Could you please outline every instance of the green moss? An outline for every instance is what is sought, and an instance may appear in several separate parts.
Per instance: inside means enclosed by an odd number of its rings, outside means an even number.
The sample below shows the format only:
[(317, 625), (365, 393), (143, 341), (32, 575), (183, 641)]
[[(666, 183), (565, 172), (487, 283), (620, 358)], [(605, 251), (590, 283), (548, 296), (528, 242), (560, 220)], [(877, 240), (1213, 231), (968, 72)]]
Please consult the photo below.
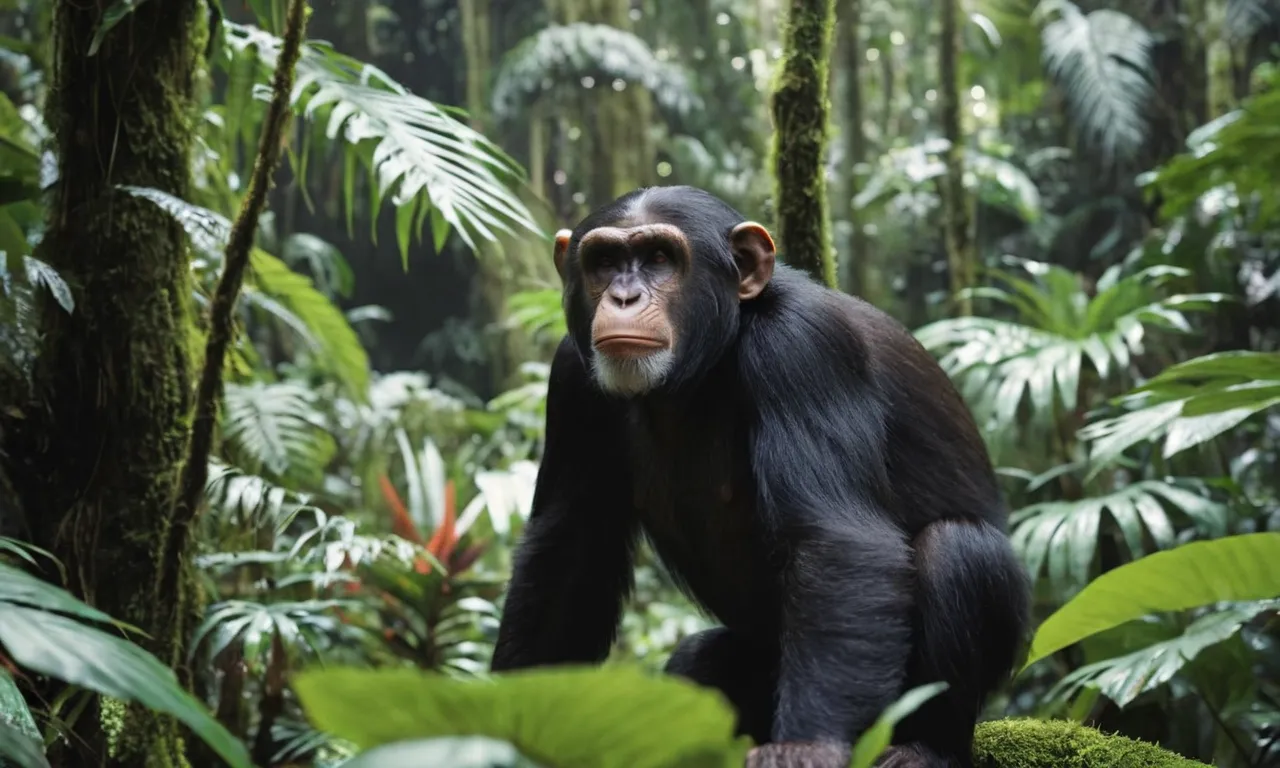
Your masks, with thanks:
[(976, 768), (1205, 768), (1203, 763), (1188, 759), (1154, 745), (1115, 735), (1106, 735), (1097, 730), (1068, 721), (1050, 721), (1016, 718), (981, 723), (976, 730), (973, 752)]
[(833, 0), (791, 0), (783, 32), (784, 58), (776, 79), (771, 101), (774, 135), (771, 150), (771, 163), (774, 170), (774, 202), (777, 216), (776, 233), (782, 255), (788, 263), (806, 271), (829, 286), (836, 287), (836, 275), (827, 205), (824, 159), (828, 137), (829, 104), (828, 97), (829, 62), (835, 13)]

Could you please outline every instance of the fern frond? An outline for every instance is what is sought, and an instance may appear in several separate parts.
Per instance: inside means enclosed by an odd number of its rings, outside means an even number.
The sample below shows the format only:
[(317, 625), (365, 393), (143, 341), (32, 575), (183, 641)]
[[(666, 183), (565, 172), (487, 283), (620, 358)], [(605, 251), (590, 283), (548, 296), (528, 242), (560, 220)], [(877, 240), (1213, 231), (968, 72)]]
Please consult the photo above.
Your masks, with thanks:
[(254, 382), (246, 385), (226, 384), (224, 396), (223, 427), (227, 444), (238, 465), (256, 473), (264, 470), (274, 476), (317, 477), (336, 449), (332, 438), (324, 429), (321, 415), (313, 405), (314, 392), (295, 382), (273, 383)]
[[(436, 104), (413, 94), (380, 70), (313, 41), (305, 45), (298, 63), (292, 106), (313, 125), (311, 140), (302, 148), (293, 168), (304, 181), (307, 155), (318, 146), (337, 146), (343, 152), (346, 169), (343, 195), (350, 229), (354, 208), (354, 175), (361, 164), (371, 178), (371, 209), (375, 211), (388, 197), (396, 210), (397, 240), (404, 260), (413, 233), (420, 232), (429, 217), (435, 248), (441, 249), (450, 231), (455, 231), (474, 250), (477, 236), (494, 241), (499, 231), (511, 233), (513, 224), (535, 234), (541, 232), (525, 206), (505, 182), (521, 176), (519, 166), (492, 142)], [(257, 59), (261, 77), (273, 69), (282, 40), (258, 28), (227, 22), (224, 64), (231, 65), (238, 56)], [(250, 106), (253, 100), (241, 97), (236, 103)]]

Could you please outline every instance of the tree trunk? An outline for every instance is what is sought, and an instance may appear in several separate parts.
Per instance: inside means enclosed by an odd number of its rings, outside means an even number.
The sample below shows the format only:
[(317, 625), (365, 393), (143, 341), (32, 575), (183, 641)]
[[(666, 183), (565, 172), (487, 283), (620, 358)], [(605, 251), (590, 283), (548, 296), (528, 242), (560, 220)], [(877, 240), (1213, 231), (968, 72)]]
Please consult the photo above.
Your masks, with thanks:
[[(969, 203), (964, 188), (964, 142), (960, 125), (960, 97), (958, 83), (960, 32), (958, 21), (959, 0), (942, 0), (940, 40), (938, 56), (940, 77), (939, 96), (943, 136), (949, 143), (946, 159), (946, 173), (943, 181), (944, 233), (952, 293), (955, 294), (974, 284), (975, 260), (971, 235)], [(971, 301), (966, 297), (956, 297), (958, 315), (968, 315), (972, 313)]]
[[(860, 44), (861, 14), (862, 0), (842, 0), (836, 16), (839, 28), (837, 49), (841, 52), (844, 72), (843, 105), (844, 118), (842, 128), (845, 152), (843, 195), (850, 227), (847, 249), (849, 256), (849, 271), (844, 290), (872, 301), (870, 279), (870, 254), (869, 244), (864, 232), (860, 212), (852, 204), (860, 190), (859, 175), (861, 167), (866, 161), (866, 140), (863, 124), (862, 66), (864, 54)], [(884, 55), (888, 59), (891, 51)]]
[[(152, 632), (148, 648), (176, 666), (181, 658), (185, 627), (199, 607), (189, 570), (166, 601), (182, 607), (174, 621), (164, 621), (152, 610), (159, 548), (164, 539), (187, 441), (192, 391), (189, 257), (181, 227), (154, 204), (119, 190), (118, 185), (153, 187), (182, 198), (188, 197), (195, 110), (195, 75), (206, 33), (203, 4), (195, 0), (166, 0), (141, 4), (108, 33), (95, 55), (89, 56), (89, 45), (111, 0), (58, 0), (53, 27), (54, 70), (47, 111), (59, 159), (59, 179), (54, 188), (40, 255), (74, 287), (75, 311), (69, 315), (53, 306), (42, 313), (44, 341), (35, 369), (33, 398), (5, 428), (5, 454), (35, 542), (53, 551), (68, 567), (70, 589), (106, 613)], [(53, 765), (170, 766), (187, 764), (177, 723), (135, 707), (105, 702), (88, 710), (72, 723), (73, 733), (54, 746)]]
[(772, 99), (774, 127), (773, 162), (775, 178), (774, 195), (780, 251), (786, 260), (831, 287), (836, 287), (836, 272), (832, 251), (824, 168), (824, 157), (828, 135), (829, 106), (827, 88), (835, 0), (790, 0), (783, 36), (784, 59)]

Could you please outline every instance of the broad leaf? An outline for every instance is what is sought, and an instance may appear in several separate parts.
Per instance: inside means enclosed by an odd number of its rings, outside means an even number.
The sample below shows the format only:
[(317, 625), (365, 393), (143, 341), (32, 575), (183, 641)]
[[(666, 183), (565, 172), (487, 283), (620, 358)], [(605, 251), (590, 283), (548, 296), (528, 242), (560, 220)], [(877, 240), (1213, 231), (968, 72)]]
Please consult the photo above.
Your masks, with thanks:
[[(339, 307), (315, 287), (311, 279), (291, 269), (279, 259), (260, 249), (254, 249), (250, 255), (254, 286), (263, 293), (287, 307), (289, 313), (273, 313), (288, 323), (310, 349), (316, 366), (335, 375), (355, 398), (363, 398), (369, 384), (370, 372), (368, 357), (356, 333)], [(294, 325), (291, 318), (297, 318), (302, 327)]]
[(14, 567), (0, 563), (0, 602), (13, 603), (72, 615), (84, 619), (112, 624), (141, 633), (137, 628), (116, 620), (104, 613), (82, 602), (64, 590)]
[(1229, 298), (1218, 294), (1178, 295), (1162, 298), (1161, 290), (1168, 281), (1189, 276), (1188, 271), (1171, 267), (1152, 267), (1122, 277), (1120, 267), (1110, 268), (1098, 281), (1098, 292), (1091, 298), (1084, 290), (1080, 276), (1056, 265), (1015, 259), (1031, 280), (1008, 270), (990, 270), (1004, 287), (983, 287), (968, 293), (1005, 304), (1017, 312), (1019, 321), (974, 316), (946, 319), (917, 329), (916, 338), (939, 357), (941, 366), (960, 386), (980, 426), (992, 433), (1010, 435), (1021, 425), (1020, 409), (1027, 402), (1030, 422), (1052, 429), (1058, 412), (1077, 408), (1083, 371), (1091, 368), (1103, 382), (1126, 375), (1133, 358), (1143, 353), (1148, 329), (1161, 328), (1177, 333), (1189, 331), (1188, 312), (1205, 310)]
[(1175, 549), (1153, 554), (1105, 573), (1090, 583), (1076, 596), (1042, 623), (1033, 640), (1025, 667), (1088, 636), (1151, 613), (1185, 610), (1224, 601), (1266, 600), (1280, 597), (1280, 533), (1254, 533), (1186, 544)]
[(720, 754), (741, 766), (748, 745), (733, 738), (735, 714), (718, 694), (673, 677), (649, 675), (625, 666), (582, 669), (565, 668), (533, 670), (498, 676), (493, 682), (459, 681), (417, 671), (336, 669), (304, 672), (294, 680), (294, 688), (316, 727), (367, 748), (406, 740), (459, 735), (487, 736), (509, 742), (522, 754), (544, 765), (656, 768), (701, 754)]
[[(244, 745), (208, 714), (203, 705), (182, 689), (172, 671), (153, 656), (132, 643), (61, 615), (9, 602), (0, 602), (0, 644), (18, 666), (120, 699), (136, 701), (151, 709), (172, 715), (185, 724), (234, 768), (252, 768)], [(68, 594), (50, 586), (63, 594), (53, 601), (60, 608), (78, 602)], [(12, 569), (2, 568), (0, 572), (0, 590), (11, 585)], [(74, 611), (79, 614), (101, 614), (84, 606)], [(8, 595), (0, 593), (0, 600), (8, 599)], [(15, 589), (3, 590), (13, 595)]]
[[(0, 666), (0, 757), (14, 761), (19, 768), (49, 768), (49, 763), (45, 757), (42, 738), (26, 702), (8, 671)], [(0, 758), (0, 766), (4, 766), (4, 760)]]

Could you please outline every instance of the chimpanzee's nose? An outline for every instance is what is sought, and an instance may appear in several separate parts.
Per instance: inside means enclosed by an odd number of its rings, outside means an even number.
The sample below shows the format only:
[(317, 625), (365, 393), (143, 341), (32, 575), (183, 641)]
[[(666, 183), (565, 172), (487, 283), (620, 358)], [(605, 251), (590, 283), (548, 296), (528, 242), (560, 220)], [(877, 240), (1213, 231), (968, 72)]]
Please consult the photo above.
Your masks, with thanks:
[(633, 284), (620, 285), (616, 283), (608, 289), (607, 294), (612, 304), (616, 307), (622, 309), (630, 308), (638, 302), (642, 296), (642, 292), (639, 287)]

